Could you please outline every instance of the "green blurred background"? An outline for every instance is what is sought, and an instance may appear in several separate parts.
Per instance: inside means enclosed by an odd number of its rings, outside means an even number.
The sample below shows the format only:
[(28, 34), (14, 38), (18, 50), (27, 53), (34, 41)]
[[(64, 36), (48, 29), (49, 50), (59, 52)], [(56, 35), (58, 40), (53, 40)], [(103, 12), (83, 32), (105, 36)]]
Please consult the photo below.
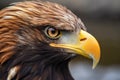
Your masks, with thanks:
[[(81, 18), (81, 19), (84, 23), (87, 28), (88, 32), (89, 32), (95, 36), (99, 42), (101, 47), (101, 59), (99, 65), (100, 66), (104, 67), (105, 68), (102, 68), (104, 70), (101, 71), (101, 69), (100, 67), (95, 74), (101, 72), (104, 74), (104, 73), (108, 71), (105, 71), (104, 71), (106, 68), (109, 72), (105, 74), (107, 75), (109, 73), (112, 72), (106, 79), (106, 77), (102, 79), (96, 79), (99, 80), (120, 80), (120, 77), (117, 76), (120, 75), (120, 42), (120, 0), (44, 0), (46, 1), (50, 1), (59, 3), (65, 6), (69, 9), (79, 17)], [(0, 9), (4, 8), (4, 7), (9, 5), (11, 3), (19, 1), (23, 1), (21, 0), (0, 0)], [(110, 67), (112, 66), (116, 66), (112, 68), (109, 70), (105, 67)], [(88, 77), (82, 78), (86, 80), (90, 77)], [(111, 76), (113, 76), (116, 78), (111, 78)], [(97, 80), (92, 78), (91, 80)], [(110, 71), (110, 70), (114, 69), (113, 70), (115, 71)], [(88, 72), (93, 72), (88, 70)], [(86, 72), (85, 74), (87, 74), (87, 70)], [(85, 66), (84, 69), (86, 69)], [(81, 73), (82, 74), (83, 76), (83, 73)], [(99, 78), (98, 75), (97, 77)], [(80, 79), (75, 79), (78, 80)], [(119, 73), (117, 73), (118, 71)], [(90, 80), (89, 78), (88, 80)]]

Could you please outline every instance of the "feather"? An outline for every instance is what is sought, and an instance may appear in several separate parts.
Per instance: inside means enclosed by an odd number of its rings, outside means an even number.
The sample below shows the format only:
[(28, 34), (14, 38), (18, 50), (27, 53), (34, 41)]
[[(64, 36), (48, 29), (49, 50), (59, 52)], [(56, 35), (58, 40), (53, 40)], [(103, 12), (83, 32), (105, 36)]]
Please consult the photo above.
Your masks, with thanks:
[(0, 79), (5, 80), (73, 80), (69, 72), (68, 65), (69, 60), (73, 57), (71, 54), (65, 54), (63, 49), (59, 49), (53, 48), (48, 45), (49, 42), (53, 42), (53, 40), (51, 40), (45, 37), (43, 33), (43, 29), (48, 25), (50, 25), (57, 29), (61, 30), (76, 31), (79, 29), (83, 29), (86, 30), (84, 25), (80, 19), (69, 10), (65, 7), (55, 3), (38, 1), (25, 1), (23, 2), (18, 2), (0, 11)]

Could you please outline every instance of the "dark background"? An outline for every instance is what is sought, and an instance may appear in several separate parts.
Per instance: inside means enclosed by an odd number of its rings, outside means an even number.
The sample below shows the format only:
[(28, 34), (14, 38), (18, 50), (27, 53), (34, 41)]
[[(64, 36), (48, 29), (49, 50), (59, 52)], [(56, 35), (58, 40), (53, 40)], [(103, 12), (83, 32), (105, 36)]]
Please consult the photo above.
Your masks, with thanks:
[[(84, 24), (85, 24), (89, 33), (93, 34), (97, 39), (99, 41), (101, 48), (101, 59), (99, 64), (98, 67), (100, 67), (100, 68), (98, 68), (97, 72), (94, 72), (95, 75), (96, 73), (99, 73), (98, 75), (101, 75), (101, 77), (103, 77), (101, 74), (104, 74), (109, 76), (113, 76), (113, 77), (108, 77), (106, 78), (106, 76), (105, 76), (105, 79), (103, 78), (102, 79), (97, 79), (97, 80), (120, 80), (120, 77), (118, 75), (120, 75), (120, 0), (47, 0), (48, 1), (56, 2), (61, 4), (67, 7), (67, 8), (69, 8), (70, 10), (72, 10), (73, 13), (75, 13), (77, 16), (80, 17), (82, 21), (84, 22)], [(22, 1), (22, 0), (0, 0), (0, 9), (4, 8), (5, 6), (8, 6), (8, 4), (12, 3), (17, 1)], [(83, 77), (83, 80), (85, 79), (86, 80), (88, 78), (92, 76), (88, 76), (88, 77), (85, 76), (85, 78)], [(83, 69), (90, 69), (87, 67), (87, 68), (83, 67)], [(94, 73), (88, 70), (88, 72), (91, 72), (93, 74)], [(103, 71), (107, 69), (108, 71)], [(85, 74), (87, 75), (87, 70)], [(111, 72), (111, 74), (110, 75), (108, 74), (109, 73)], [(95, 80), (93, 78), (91, 80)], [(113, 70), (113, 71), (110, 71), (110, 70)], [(79, 80), (79, 79), (76, 79), (76, 80)], [(108, 68), (110, 68), (110, 70)], [(101, 72), (101, 74), (99, 72)], [(104, 72), (106, 72), (106, 74)], [(83, 73), (81, 73), (83, 75)], [(86, 64), (85, 64), (86, 67)], [(96, 76), (99, 77), (99, 76)]]

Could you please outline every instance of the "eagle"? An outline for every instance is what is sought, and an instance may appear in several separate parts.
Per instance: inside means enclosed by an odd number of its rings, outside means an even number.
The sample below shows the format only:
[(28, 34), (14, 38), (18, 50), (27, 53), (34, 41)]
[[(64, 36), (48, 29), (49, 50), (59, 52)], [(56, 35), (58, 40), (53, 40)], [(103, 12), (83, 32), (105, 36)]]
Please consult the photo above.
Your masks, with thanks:
[(65, 7), (59, 4), (47, 1), (23, 1), (21, 2), (17, 2), (12, 4), (8, 7), (5, 8), (0, 11), (0, 80), (74, 80), (70, 73), (68, 65), (71, 60), (77, 56), (81, 55), (87, 58), (89, 58), (93, 60), (93, 68), (96, 66), (100, 59), (100, 47), (97, 40), (89, 33), (87, 31), (85, 26), (81, 20), (81, 19), (77, 17), (74, 13)]

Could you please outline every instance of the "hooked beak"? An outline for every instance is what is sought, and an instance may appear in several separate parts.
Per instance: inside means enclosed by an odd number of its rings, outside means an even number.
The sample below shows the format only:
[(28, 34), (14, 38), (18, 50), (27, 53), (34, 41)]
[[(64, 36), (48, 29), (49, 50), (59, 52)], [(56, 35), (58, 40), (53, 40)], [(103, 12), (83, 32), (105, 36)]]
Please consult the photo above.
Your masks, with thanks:
[(62, 44), (50, 43), (50, 46), (55, 47), (64, 48), (68, 49), (73, 52), (77, 54), (85, 56), (85, 57), (93, 59), (93, 70), (95, 68), (98, 63), (100, 59), (100, 47), (97, 41), (92, 35), (85, 31), (81, 30), (79, 36), (77, 36), (78, 39), (76, 43), (74, 44)]

